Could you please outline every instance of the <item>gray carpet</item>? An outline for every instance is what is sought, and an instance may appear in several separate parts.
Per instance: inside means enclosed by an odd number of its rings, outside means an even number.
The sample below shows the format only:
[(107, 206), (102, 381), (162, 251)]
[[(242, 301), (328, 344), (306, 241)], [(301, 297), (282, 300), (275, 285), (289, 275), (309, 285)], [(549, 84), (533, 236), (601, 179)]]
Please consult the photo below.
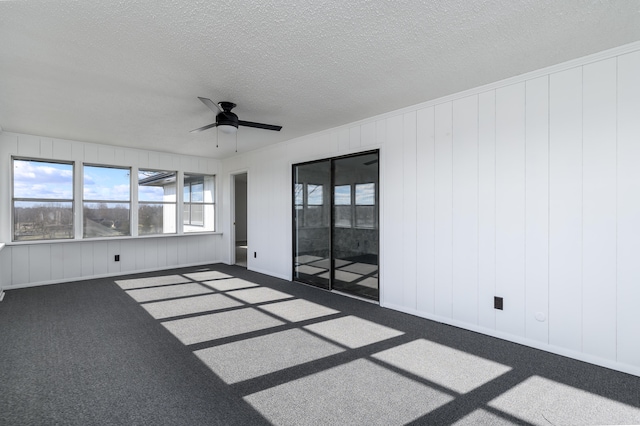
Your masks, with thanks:
[(381, 308), (373, 304), (247, 271), (237, 266), (215, 265), (9, 291), (0, 305), (0, 425), (65, 425), (364, 424), (368, 425), (419, 424), (640, 424), (640, 378)]

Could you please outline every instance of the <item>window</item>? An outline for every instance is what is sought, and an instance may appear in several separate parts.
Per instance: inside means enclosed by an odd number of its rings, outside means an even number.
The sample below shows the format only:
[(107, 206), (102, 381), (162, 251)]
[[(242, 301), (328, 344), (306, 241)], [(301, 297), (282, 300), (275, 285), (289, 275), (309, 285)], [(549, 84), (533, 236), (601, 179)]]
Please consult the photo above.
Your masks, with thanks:
[(336, 227), (352, 227), (352, 213), (351, 190), (351, 185), (339, 185), (334, 187), (334, 205), (335, 211), (334, 222)]
[(375, 183), (355, 184), (355, 226), (359, 228), (370, 228), (372, 229), (376, 227), (376, 220)]
[(73, 215), (73, 162), (55, 162), (13, 158), (13, 193), (12, 203), (13, 225), (13, 241), (64, 239), (74, 238)]
[(125, 236), (130, 235), (130, 214), (131, 198), (130, 169), (113, 167), (85, 165), (83, 179), (83, 237), (88, 238)]
[(183, 229), (184, 233), (193, 232), (215, 231), (214, 186), (214, 176), (190, 174), (185, 173), (184, 177), (183, 194)]
[(138, 170), (138, 235), (146, 235), (176, 233), (176, 173), (169, 171)]
[(323, 226), (324, 222), (324, 203), (323, 184), (316, 184), (306, 183), (307, 193), (307, 206), (305, 214), (305, 225), (309, 227), (314, 227)]

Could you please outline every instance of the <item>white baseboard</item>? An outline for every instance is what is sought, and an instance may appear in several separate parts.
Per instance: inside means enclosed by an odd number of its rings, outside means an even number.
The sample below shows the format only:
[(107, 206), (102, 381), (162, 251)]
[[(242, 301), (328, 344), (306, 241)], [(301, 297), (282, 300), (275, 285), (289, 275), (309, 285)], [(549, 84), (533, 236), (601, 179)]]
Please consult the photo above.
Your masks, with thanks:
[(88, 276), (73, 277), (60, 279), (13, 285), (2, 290), (8, 290), (25, 288), (64, 283), (114, 277), (144, 273), (176, 269), (191, 267), (202, 266), (219, 263), (219, 261), (209, 261), (205, 262), (198, 262), (194, 263), (165, 266), (157, 268), (150, 268), (115, 272), (103, 274), (99, 274)]

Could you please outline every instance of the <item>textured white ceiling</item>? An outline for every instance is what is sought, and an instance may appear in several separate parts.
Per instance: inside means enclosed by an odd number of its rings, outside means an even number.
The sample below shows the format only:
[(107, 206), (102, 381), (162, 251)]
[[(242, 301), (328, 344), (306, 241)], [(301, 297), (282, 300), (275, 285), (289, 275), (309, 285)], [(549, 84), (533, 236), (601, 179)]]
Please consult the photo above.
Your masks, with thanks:
[(234, 154), (235, 146), (228, 136), (215, 148), (216, 129), (192, 135), (189, 130), (214, 122), (214, 114), (198, 100), (197, 96), (236, 103), (239, 119), (282, 125), (284, 130), (277, 132), (240, 127), (237, 144), (242, 152), (408, 106), (634, 41), (640, 40), (640, 2), (636, 0), (488, 0), (412, 1), (408, 0), (252, 1), (100, 1), (79, 1), (0, 2), (0, 126), (6, 131), (223, 158)]

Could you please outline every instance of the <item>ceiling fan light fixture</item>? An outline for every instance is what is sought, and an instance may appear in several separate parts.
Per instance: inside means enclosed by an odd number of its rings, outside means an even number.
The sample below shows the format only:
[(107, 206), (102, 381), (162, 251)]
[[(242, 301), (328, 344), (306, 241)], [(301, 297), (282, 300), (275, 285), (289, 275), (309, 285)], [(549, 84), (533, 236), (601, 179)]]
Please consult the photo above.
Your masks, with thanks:
[(224, 133), (228, 134), (232, 134), (236, 133), (238, 129), (234, 126), (229, 124), (220, 124), (216, 127), (218, 127), (218, 129)]

